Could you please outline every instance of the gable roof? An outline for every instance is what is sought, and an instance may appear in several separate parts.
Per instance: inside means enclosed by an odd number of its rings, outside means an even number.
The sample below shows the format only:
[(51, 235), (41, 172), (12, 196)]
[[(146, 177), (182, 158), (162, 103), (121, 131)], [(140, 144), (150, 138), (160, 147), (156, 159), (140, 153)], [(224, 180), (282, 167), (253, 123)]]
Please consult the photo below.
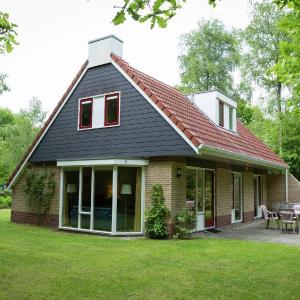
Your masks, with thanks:
[[(112, 53), (111, 56), (112, 60), (128, 77), (134, 81), (137, 87), (150, 98), (156, 108), (162, 112), (169, 121), (175, 125), (177, 129), (193, 147), (195, 149), (205, 146), (226, 151), (243, 156), (251, 157), (260, 161), (266, 161), (284, 168), (289, 167), (286, 163), (261, 141), (239, 120), (237, 120), (237, 134), (229, 132), (217, 126), (196, 106), (184, 95), (174, 88), (132, 67), (122, 58)], [(54, 120), (81, 78), (88, 68), (88, 61), (85, 61), (66, 91), (51, 114), (18, 164), (8, 180), (8, 186), (11, 186), (20, 173), (42, 138)]]
[(239, 155), (252, 157), (260, 161), (266, 161), (283, 167), (287, 167), (286, 163), (268, 147), (253, 134), (238, 118), (237, 121), (237, 133), (232, 133), (215, 125), (204, 113), (185, 96), (180, 92), (174, 88), (145, 74), (129, 65), (124, 59), (113, 54), (110, 54), (113, 60), (137, 85), (178, 128), (196, 147), (207, 146), (216, 149), (227, 151)]

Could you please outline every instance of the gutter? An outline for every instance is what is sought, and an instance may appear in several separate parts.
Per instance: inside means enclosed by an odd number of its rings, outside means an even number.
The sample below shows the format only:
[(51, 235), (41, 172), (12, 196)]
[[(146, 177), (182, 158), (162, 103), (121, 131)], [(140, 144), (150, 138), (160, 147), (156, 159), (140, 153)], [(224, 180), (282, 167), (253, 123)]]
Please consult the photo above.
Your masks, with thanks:
[(242, 162), (255, 164), (266, 167), (270, 167), (279, 170), (283, 171), (287, 171), (289, 167), (285, 164), (275, 163), (261, 159), (257, 158), (244, 154), (239, 154), (228, 150), (217, 148), (212, 146), (204, 145), (203, 144), (198, 147), (198, 153), (199, 155), (204, 154), (210, 155), (222, 158), (227, 158), (233, 160)]

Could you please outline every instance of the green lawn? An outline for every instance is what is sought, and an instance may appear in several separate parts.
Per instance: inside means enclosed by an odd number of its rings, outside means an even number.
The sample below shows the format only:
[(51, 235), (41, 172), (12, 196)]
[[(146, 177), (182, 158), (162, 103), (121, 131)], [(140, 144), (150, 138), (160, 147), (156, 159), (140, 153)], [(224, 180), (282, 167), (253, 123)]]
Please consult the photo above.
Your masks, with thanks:
[(9, 223), (10, 210), (0, 210), (0, 299), (150, 299), (287, 299), (300, 299), (300, 247), (241, 241), (223, 240), (206, 238), (186, 241), (159, 241), (140, 239), (129, 240), (114, 238), (108, 238), (83, 234), (76, 234), (52, 231), (48, 229)]

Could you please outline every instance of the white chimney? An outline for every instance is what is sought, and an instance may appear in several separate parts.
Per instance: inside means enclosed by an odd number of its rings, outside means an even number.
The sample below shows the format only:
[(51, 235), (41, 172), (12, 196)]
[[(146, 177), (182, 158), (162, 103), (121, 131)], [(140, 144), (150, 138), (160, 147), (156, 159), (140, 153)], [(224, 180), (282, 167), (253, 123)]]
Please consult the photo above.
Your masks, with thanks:
[(89, 66), (90, 67), (98, 66), (101, 65), (106, 64), (111, 62), (111, 59), (110, 54), (113, 53), (121, 57), (122, 57), (122, 47), (123, 41), (113, 35), (103, 37), (88, 42), (89, 46), (88, 54)]

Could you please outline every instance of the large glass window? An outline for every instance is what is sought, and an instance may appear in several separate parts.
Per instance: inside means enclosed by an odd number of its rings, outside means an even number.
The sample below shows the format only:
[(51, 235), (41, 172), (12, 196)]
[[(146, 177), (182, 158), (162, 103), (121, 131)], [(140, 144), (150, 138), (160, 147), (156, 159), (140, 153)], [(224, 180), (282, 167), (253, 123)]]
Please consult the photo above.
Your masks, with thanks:
[(63, 198), (61, 218), (61, 223), (63, 227), (71, 227), (80, 229), (110, 232), (141, 232), (142, 211), (142, 177), (142, 167), (120, 167), (106, 166), (104, 167), (74, 167), (74, 169), (65, 169), (63, 177), (64, 184), (63, 189)]
[(130, 232), (137, 232), (141, 231), (141, 169), (133, 167), (118, 167), (118, 180), (117, 215), (117, 231)]
[(87, 128), (91, 128), (92, 126), (92, 112), (93, 100), (91, 99), (82, 99), (80, 102), (80, 114), (79, 127), (82, 129)]
[(119, 95), (118, 93), (116, 94), (105, 95), (105, 126), (116, 125), (120, 124), (119, 123)]
[(113, 172), (112, 168), (108, 168), (104, 169), (95, 169), (95, 182), (94, 218), (94, 229), (102, 231), (111, 231), (112, 223), (112, 188), (113, 182), (112, 180), (113, 176)]
[(62, 225), (68, 227), (73, 227), (77, 228), (78, 226), (78, 214), (79, 192), (79, 170), (65, 170), (64, 175), (64, 186), (63, 191), (64, 197), (63, 210), (62, 221)]

